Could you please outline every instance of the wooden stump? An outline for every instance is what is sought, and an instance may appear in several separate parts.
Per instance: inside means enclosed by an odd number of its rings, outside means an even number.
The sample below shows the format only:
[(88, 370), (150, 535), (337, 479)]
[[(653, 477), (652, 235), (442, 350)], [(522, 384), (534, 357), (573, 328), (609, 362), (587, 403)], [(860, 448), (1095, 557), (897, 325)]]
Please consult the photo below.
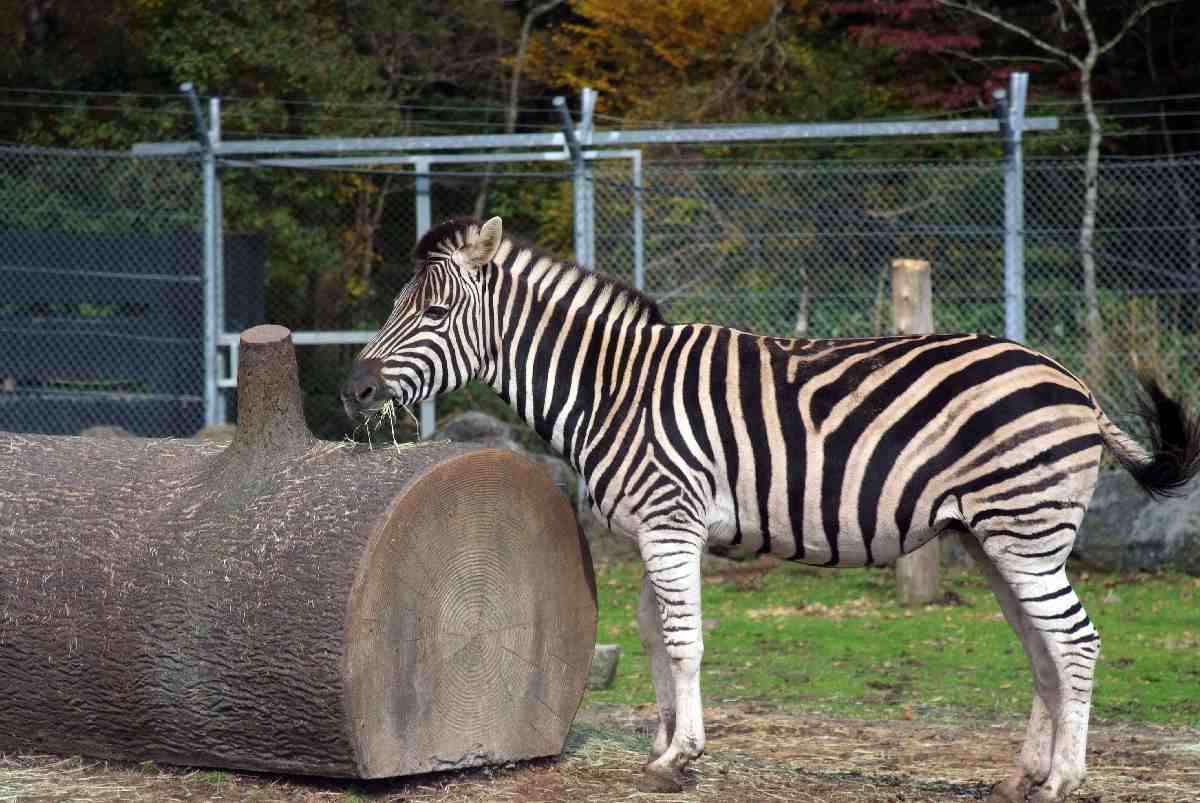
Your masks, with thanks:
[(541, 467), (509, 451), (436, 444), (369, 449), (316, 441), (304, 427), (290, 333), (281, 327), (255, 327), (242, 336), (238, 431), (228, 449), (203, 441), (80, 438), (0, 434), (0, 750), (30, 750), (208, 766), (369, 778), (472, 766), (559, 753), (584, 691), (596, 628), (595, 588), (588, 552), (569, 504)]
[[(929, 334), (934, 332), (930, 265), (928, 261), (912, 259), (895, 259), (892, 264), (893, 317), (896, 333), (904, 335)], [(940, 545), (936, 539), (899, 558), (896, 563), (897, 586), (900, 602), (905, 605), (925, 604), (933, 600), (937, 592), (940, 557)]]

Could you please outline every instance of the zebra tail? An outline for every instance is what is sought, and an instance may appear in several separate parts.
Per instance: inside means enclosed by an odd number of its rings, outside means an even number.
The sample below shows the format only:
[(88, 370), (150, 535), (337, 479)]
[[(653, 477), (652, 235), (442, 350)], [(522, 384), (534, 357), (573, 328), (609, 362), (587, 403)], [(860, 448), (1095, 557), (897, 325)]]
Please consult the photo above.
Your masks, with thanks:
[(1118, 427), (1097, 407), (1101, 435), (1117, 460), (1149, 495), (1160, 498), (1180, 495), (1182, 487), (1200, 472), (1200, 417), (1189, 415), (1180, 402), (1167, 396), (1153, 376), (1139, 375), (1139, 381), (1145, 393), (1139, 397), (1139, 415), (1148, 430), (1151, 445), (1148, 451)]

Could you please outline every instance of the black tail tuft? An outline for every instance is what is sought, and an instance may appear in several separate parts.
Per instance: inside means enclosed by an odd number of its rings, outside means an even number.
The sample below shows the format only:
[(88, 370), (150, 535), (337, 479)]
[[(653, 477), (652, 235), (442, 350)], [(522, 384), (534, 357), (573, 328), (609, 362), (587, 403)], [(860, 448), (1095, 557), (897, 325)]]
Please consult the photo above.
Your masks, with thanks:
[(1138, 378), (1146, 394), (1140, 400), (1140, 414), (1150, 434), (1152, 459), (1148, 462), (1133, 464), (1122, 460), (1125, 467), (1144, 490), (1156, 497), (1176, 496), (1187, 483), (1200, 472), (1200, 417), (1190, 416), (1180, 402), (1168, 397), (1154, 378), (1143, 376)]

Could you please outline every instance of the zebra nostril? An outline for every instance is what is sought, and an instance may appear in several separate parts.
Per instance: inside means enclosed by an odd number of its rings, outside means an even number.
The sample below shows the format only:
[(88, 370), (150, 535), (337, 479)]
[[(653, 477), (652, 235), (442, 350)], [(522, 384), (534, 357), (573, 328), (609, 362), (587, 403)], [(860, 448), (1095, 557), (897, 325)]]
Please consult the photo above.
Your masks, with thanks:
[(355, 362), (342, 390), (342, 398), (348, 412), (353, 417), (362, 412), (364, 408), (386, 395), (380, 372), (381, 362), (376, 359), (364, 359)]

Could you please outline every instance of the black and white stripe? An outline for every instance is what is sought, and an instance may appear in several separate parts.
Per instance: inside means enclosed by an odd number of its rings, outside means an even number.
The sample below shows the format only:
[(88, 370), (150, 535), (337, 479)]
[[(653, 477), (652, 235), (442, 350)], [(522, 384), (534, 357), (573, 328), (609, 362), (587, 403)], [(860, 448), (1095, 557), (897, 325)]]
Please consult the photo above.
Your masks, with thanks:
[(487, 222), (452, 221), (428, 232), (418, 249), (418, 271), (380, 333), (363, 351), (344, 395), (348, 411), (368, 413), (390, 397), (409, 405), (477, 377), (491, 385), (586, 481), (594, 511), (613, 527), (637, 539), (647, 570), (640, 623), (652, 658), (661, 723), (647, 777), (672, 788), (682, 767), (704, 748), (697, 675), (702, 648), (698, 559), (705, 548), (733, 554), (768, 553), (825, 567), (887, 564), (943, 533), (956, 532), (979, 559), (1035, 668), (1037, 699), (1019, 769), (996, 793), (1057, 799), (1083, 782), (1083, 753), (1098, 637), (1066, 576), (1064, 565), (1095, 484), (1102, 450), (1107, 446), (1151, 493), (1171, 492), (1200, 470), (1200, 429), (1151, 382), (1146, 417), (1156, 437), (1151, 451), (1140, 447), (1106, 417), (1085, 385), (1052, 359), (1012, 342), (972, 333), (848, 340), (783, 340), (705, 324), (668, 325), (651, 300), (630, 288), (502, 239), (499, 218)]

